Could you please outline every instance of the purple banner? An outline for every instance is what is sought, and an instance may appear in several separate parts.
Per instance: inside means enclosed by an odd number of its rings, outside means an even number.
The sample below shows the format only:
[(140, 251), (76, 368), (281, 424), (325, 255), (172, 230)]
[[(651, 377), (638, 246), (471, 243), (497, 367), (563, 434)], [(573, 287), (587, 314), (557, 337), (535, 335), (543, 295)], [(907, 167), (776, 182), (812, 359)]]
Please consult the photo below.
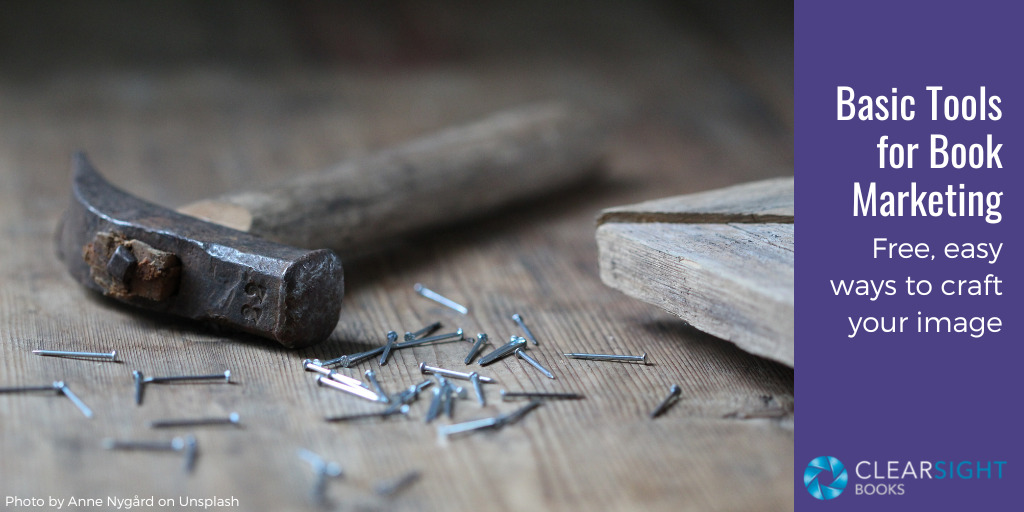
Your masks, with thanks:
[(1024, 147), (1024, 84), (1020, 53), (1024, 45), (1018, 2), (844, 2), (798, 1), (795, 5), (796, 354), (796, 435), (794, 487), (796, 510), (964, 510), (1021, 509), (1016, 496), (1024, 467), (1020, 394), (1024, 380), (1021, 301), (1024, 212), (1021, 205), (1024, 180), (1020, 147)]

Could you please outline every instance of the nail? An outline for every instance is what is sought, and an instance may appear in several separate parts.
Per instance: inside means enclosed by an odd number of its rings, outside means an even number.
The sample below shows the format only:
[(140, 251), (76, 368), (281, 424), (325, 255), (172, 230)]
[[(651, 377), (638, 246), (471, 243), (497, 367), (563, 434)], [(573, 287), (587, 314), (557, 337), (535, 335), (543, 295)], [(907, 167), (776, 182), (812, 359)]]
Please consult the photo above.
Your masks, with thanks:
[(139, 406), (142, 402), (142, 397), (143, 393), (144, 381), (143, 374), (139, 370), (135, 370), (132, 372), (134, 380), (135, 398), (135, 403)]
[(431, 423), (441, 412), (443, 399), (442, 394), (443, 390), (440, 386), (433, 389), (433, 396), (426, 415), (424, 418), (425, 423)]
[(650, 415), (651, 419), (656, 418), (665, 412), (676, 400), (680, 396), (682, 389), (677, 385), (673, 384), (670, 388), (670, 393), (657, 407)]
[(531, 411), (540, 406), (543, 403), (535, 400), (520, 408), (510, 413), (488, 418), (479, 419), (461, 423), (442, 426), (438, 427), (438, 431), (439, 437), (446, 437), (457, 434), (488, 428), (500, 428), (518, 421)]
[[(373, 357), (382, 353), (385, 347), (379, 347), (368, 351), (350, 355), (346, 355), (333, 359), (321, 362), (320, 365), (325, 367), (335, 364), (339, 364), (344, 367), (349, 367), (365, 360)], [(455, 332), (398, 343), (394, 345), (394, 349), (401, 349), (439, 341), (444, 341), (456, 338), (463, 341), (464, 337), (463, 329), (459, 328)]]
[(196, 458), (198, 451), (197, 440), (193, 435), (181, 437), (176, 437), (169, 441), (127, 441), (108, 438), (103, 440), (104, 449), (115, 450), (164, 451), (184, 452), (184, 468), (186, 472), (192, 472), (194, 468)]
[(482, 407), (486, 406), (486, 402), (480, 376), (477, 372), (472, 372), (470, 375), (470, 380), (473, 385), (477, 398), (478, 403)]
[(645, 352), (642, 356), (628, 355), (602, 354), (580, 353), (565, 353), (562, 355), (577, 359), (604, 361), (637, 362), (647, 364), (647, 356)]
[(461, 423), (442, 426), (438, 427), (438, 435), (441, 437), (446, 437), (458, 434), (486, 428), (492, 428), (497, 426), (499, 422), (499, 417), (490, 417)]
[(397, 404), (397, 406), (388, 408), (383, 411), (377, 412), (364, 413), (326, 417), (325, 422), (345, 422), (364, 419), (375, 418), (385, 418), (397, 414), (407, 415), (411, 407), (408, 404)]
[(42, 391), (54, 391), (65, 396), (88, 418), (92, 418), (93, 413), (66, 385), (63, 381), (55, 381), (48, 385), (32, 386), (8, 387), (0, 388), (0, 394), (7, 393), (35, 392)]
[(311, 465), (314, 472), (315, 479), (310, 495), (313, 502), (320, 504), (325, 502), (325, 493), (327, 477), (335, 478), (342, 475), (342, 469), (337, 463), (331, 462), (327, 462), (319, 456), (309, 450), (303, 449), (299, 449), (297, 453), (299, 457), (306, 461)]
[(465, 364), (471, 364), (476, 355), (480, 352), (484, 344), (488, 342), (488, 335), (484, 333), (478, 333), (476, 342), (475, 342), (465, 360)]
[(149, 423), (150, 428), (171, 428), (201, 426), (228, 425), (233, 425), (238, 426), (240, 423), (240, 415), (236, 412), (231, 412), (228, 417), (208, 418), (167, 419), (153, 421)]
[(381, 482), (374, 485), (374, 490), (377, 495), (384, 496), (390, 496), (396, 494), (401, 491), (410, 486), (420, 479), (421, 475), (419, 471), (414, 470), (405, 474), (394, 480)]
[(328, 387), (354, 395), (371, 401), (379, 402), (379, 396), (372, 391), (360, 386), (354, 386), (323, 376), (316, 378), (319, 385)]
[(33, 350), (31, 353), (42, 356), (47, 356), (71, 358), (83, 358), (100, 359), (112, 361), (116, 361), (117, 352), (115, 350), (108, 353), (84, 352), (45, 350)]
[(540, 363), (530, 356), (526, 354), (522, 347), (515, 350), (515, 354), (520, 358), (524, 360), (541, 372), (546, 376), (551, 379), (555, 379), (555, 376), (547, 369), (543, 367)]
[[(455, 392), (450, 382), (444, 379), (441, 386), (443, 398), (443, 405), (444, 413), (449, 419), (453, 418), (454, 410), (454, 402), (453, 395)], [(439, 379), (443, 379), (443, 377), (438, 376)]]
[(93, 414), (92, 410), (82, 402), (83, 401), (69, 389), (63, 381), (54, 382), (54, 387), (57, 387), (60, 392), (70, 400), (88, 418), (92, 418)]
[(441, 327), (441, 322), (437, 321), (418, 330), (414, 332), (406, 332), (404, 335), (404, 341), (411, 341), (421, 337), (421, 336), (425, 336), (433, 332)]
[(333, 380), (352, 386), (356, 386), (369, 389), (362, 381), (316, 364), (317, 360), (307, 359), (303, 361), (303, 366), (307, 371), (311, 371), (319, 373)]
[(481, 358), (478, 362), (481, 366), (484, 366), (513, 353), (517, 349), (525, 346), (527, 342), (525, 338), (519, 337), (515, 337), (515, 340), (495, 349), (491, 352)]
[(384, 348), (383, 352), (379, 361), (380, 366), (386, 365), (389, 356), (397, 340), (397, 333), (394, 331), (388, 331), (387, 336), (387, 342)]
[(25, 392), (48, 391), (56, 391), (60, 392), (60, 385), (63, 385), (62, 381), (56, 381), (48, 385), (32, 386), (8, 387), (0, 388), (0, 393), (16, 393)]
[(188, 381), (218, 380), (223, 379), (226, 383), (230, 383), (231, 372), (228, 370), (221, 374), (176, 376), (154, 377), (144, 378), (141, 371), (135, 370), (132, 372), (135, 385), (135, 401), (137, 405), (141, 405), (144, 385), (151, 383), (162, 383)]
[(389, 403), (390, 399), (387, 393), (386, 393), (377, 379), (376, 374), (373, 370), (367, 370), (364, 375), (373, 387), (375, 391), (378, 395), (381, 402), (385, 403)]
[(502, 427), (506, 425), (513, 424), (520, 420), (527, 414), (543, 404), (543, 402), (539, 400), (531, 400), (529, 403), (518, 409), (509, 413), (498, 416), (498, 426)]
[(468, 314), (468, 309), (464, 306), (425, 287), (419, 283), (414, 284), (414, 291), (424, 297), (435, 301), (464, 315)]
[(512, 318), (525, 333), (528, 339), (535, 345), (539, 345), (533, 334), (525, 324), (520, 314), (516, 313), (512, 315)]
[(501, 390), (500, 393), (504, 402), (522, 398), (537, 399), (562, 399), (573, 400), (584, 399), (585, 395), (574, 393), (533, 392), (509, 392), (505, 390)]
[(225, 383), (230, 383), (231, 371), (227, 370), (220, 374), (198, 375), (169, 376), (155, 377), (149, 377), (144, 379), (143, 383), (161, 383), (187, 381), (193, 381), (216, 380), (224, 379)]
[(401, 392), (395, 397), (391, 397), (392, 404), (388, 410), (400, 407), (402, 405), (411, 403), (417, 400), (420, 392), (427, 387), (433, 384), (432, 380), (427, 379), (416, 385), (409, 386), (407, 389)]
[[(426, 374), (431, 374), (449, 378), (464, 380), (470, 380), (470, 374), (426, 365), (426, 362), (421, 362), (419, 366), (421, 373)], [(486, 383), (492, 383), (496, 381), (493, 378), (480, 376), (480, 381)]]

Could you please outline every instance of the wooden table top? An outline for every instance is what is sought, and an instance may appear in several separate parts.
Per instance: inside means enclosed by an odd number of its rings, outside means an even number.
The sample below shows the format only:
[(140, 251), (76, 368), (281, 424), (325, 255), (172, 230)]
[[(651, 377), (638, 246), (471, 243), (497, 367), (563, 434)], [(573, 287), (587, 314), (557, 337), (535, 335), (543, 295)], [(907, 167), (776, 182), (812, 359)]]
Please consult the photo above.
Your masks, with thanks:
[[(304, 448), (339, 464), (345, 474), (326, 485), (327, 507), (349, 510), (786, 510), (793, 504), (793, 370), (695, 330), (671, 315), (605, 287), (598, 276), (594, 217), (602, 208), (790, 173), (792, 168), (791, 67), (776, 72), (730, 54), (710, 53), (706, 40), (677, 32), (641, 16), (651, 43), (607, 54), (585, 53), (571, 65), (538, 57), (498, 64), (486, 59), (385, 71), (362, 67), (299, 67), (250, 71), (216, 66), (79, 70), (0, 78), (0, 386), (42, 385), (61, 379), (96, 413), (91, 420), (57, 393), (0, 394), (0, 495), (25, 499), (237, 498), (240, 510), (309, 510), (314, 470), (296, 454)], [(70, 153), (83, 148), (108, 179), (140, 197), (171, 206), (316, 169), (513, 105), (553, 97), (598, 102), (621, 115), (599, 179), (578, 188), (553, 194), (381, 249), (371, 257), (345, 262), (346, 292), (340, 323), (328, 341), (300, 351), (122, 307), (83, 289), (69, 277), (54, 252), (55, 225), (68, 202)], [(487, 386), (488, 405), (482, 408), (472, 399), (457, 401), (453, 419), (423, 420), (429, 400), (416, 401), (408, 416), (331, 425), (324, 416), (379, 410), (376, 405), (319, 386), (301, 366), (303, 358), (329, 358), (382, 345), (386, 330), (410, 331), (434, 321), (500, 341), (520, 332), (509, 316), (520, 312), (540, 342), (530, 352), (557, 376), (553, 381), (513, 357), (480, 370), (501, 383)], [(342, 372), (357, 377), (372, 367), (384, 387), (393, 392), (422, 380), (419, 362), (463, 371), (468, 342), (399, 350), (385, 367), (370, 362)], [(498, 430), (439, 440), (437, 426), (507, 413), (521, 404), (499, 401), (498, 389), (579, 392), (585, 400), (546, 403), (517, 423)], [(104, 450), (103, 438), (161, 440), (192, 433), (200, 449), (194, 473), (183, 472), (180, 454)], [(149, 385), (142, 406), (133, 403), (133, 369), (152, 376), (232, 371), (232, 384)], [(154, 430), (148, 422), (168, 418), (223, 416), (237, 411), (242, 426)], [(118, 363), (37, 357), (33, 349), (119, 351)], [(648, 354), (648, 365), (578, 361), (561, 355), (575, 351)], [(414, 294), (413, 283), (422, 283), (470, 307), (464, 316)], [(378, 496), (373, 486), (418, 470), (421, 479), (393, 496)], [(675, 383), (684, 391), (675, 406), (657, 420), (648, 415)], [(456, 192), (437, 201), (471, 201)]]

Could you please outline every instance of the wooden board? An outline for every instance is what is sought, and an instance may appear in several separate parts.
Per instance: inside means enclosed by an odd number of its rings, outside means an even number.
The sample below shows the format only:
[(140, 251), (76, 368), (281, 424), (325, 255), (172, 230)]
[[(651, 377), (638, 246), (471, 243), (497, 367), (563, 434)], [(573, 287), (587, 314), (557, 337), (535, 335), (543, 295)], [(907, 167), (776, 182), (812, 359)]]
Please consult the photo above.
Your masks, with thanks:
[(606, 284), (676, 315), (701, 330), (730, 341), (747, 351), (792, 366), (794, 350), (793, 338), (794, 320), (793, 182), (792, 178), (775, 178), (702, 193), (668, 198), (604, 210), (598, 219), (597, 240), (600, 252), (601, 278)]
[[(267, 38), (310, 33), (309, 28), (272, 25), (290, 19), (260, 2), (245, 2), (246, 20), (265, 20), (269, 27), (232, 23), (230, 2), (208, 19), (197, 11), (152, 1), (132, 26), (121, 3), (95, 2), (58, 20), (8, 32), (2, 55), (19, 55), (26, 66), (0, 75), (0, 387), (64, 380), (96, 413), (89, 421), (66, 399), (48, 394), (0, 395), (0, 497), (236, 497), (239, 510), (317, 510), (307, 499), (314, 475), (295, 452), (304, 447), (341, 464), (346, 475), (327, 485), (328, 510), (665, 510), (793, 510), (793, 369), (738, 349), (600, 283), (593, 218), (604, 207), (779, 175), (792, 164), (790, 85), (772, 81), (734, 57), (730, 46), (680, 28), (682, 21), (652, 4), (589, 3), (584, 17), (573, 4), (531, 3), (434, 6), (415, 16), (387, 16), (406, 3), (346, 16), (317, 15), (328, 35), (366, 32), (339, 29), (335, 20), (365, 28), (378, 49), (380, 18), (410, 21), (398, 35), (413, 37), (448, 27), (466, 28), (440, 42), (455, 46), (451, 54), (409, 65), (396, 44), (396, 60), (381, 64), (345, 61), (315, 67), (276, 44), (287, 65), (260, 70), (250, 52), (232, 66), (177, 61), (181, 47), (154, 56), (132, 38), (156, 30), (179, 46), (214, 40), (222, 53), (233, 40), (262, 59)], [(86, 292), (67, 276), (53, 250), (53, 230), (67, 202), (70, 152), (83, 148), (111, 181), (144, 198), (172, 207), (319, 169), (514, 105), (559, 97), (599, 102), (623, 113), (607, 154), (603, 178), (571, 192), (524, 202), (483, 219), (419, 236), (367, 259), (346, 261), (346, 295), (341, 320), (328, 342), (299, 351), (125, 308)], [(423, 424), (426, 402), (415, 403), (408, 419), (328, 425), (323, 416), (372, 410), (374, 405), (317, 386), (299, 364), (306, 357), (327, 358), (380, 345), (387, 329), (411, 330), (435, 320), (501, 340), (518, 331), (509, 315), (519, 312), (542, 343), (530, 352), (557, 375), (554, 381), (513, 359), (497, 363), (481, 372), (499, 379), (484, 409), (471, 400), (457, 403), (454, 419)], [(221, 415), (237, 410), (245, 428), (194, 428), (201, 449), (195, 472), (188, 476), (176, 454), (105, 451), (103, 438), (164, 439), (191, 431), (156, 432), (147, 425), (154, 419)], [(513, 427), (439, 443), (435, 426), (511, 411), (516, 405), (496, 400), (498, 388), (582, 392), (586, 400), (545, 405)], [(397, 352), (383, 369), (367, 363), (348, 375), (373, 367), (386, 389), (395, 390), (420, 380), (419, 361), (460, 369), (469, 345), (451, 344)], [(153, 376), (232, 370), (235, 383), (149, 387), (142, 407), (132, 403), (134, 369)], [(61, 360), (32, 356), (33, 348), (119, 350), (121, 364)], [(650, 366), (567, 360), (563, 351), (648, 353)], [(375, 495), (373, 485), (411, 470), (424, 472), (419, 482), (390, 498)], [(470, 307), (465, 317), (413, 294), (418, 281)], [(90, 67), (122, 48), (148, 56), (139, 66)], [(656, 421), (647, 416), (674, 383), (685, 390), (678, 404)], [(47, 42), (61, 46), (42, 55), (72, 55), (71, 67), (49, 68), (33, 49)], [(773, 76), (791, 77), (792, 48), (782, 44), (773, 61)], [(19, 5), (0, 24), (23, 26), (27, 7)], [(438, 199), (437, 206), (475, 200), (454, 193)], [(445, 46), (418, 44), (416, 57)], [(755, 46), (760, 52), (777, 44), (767, 39)]]

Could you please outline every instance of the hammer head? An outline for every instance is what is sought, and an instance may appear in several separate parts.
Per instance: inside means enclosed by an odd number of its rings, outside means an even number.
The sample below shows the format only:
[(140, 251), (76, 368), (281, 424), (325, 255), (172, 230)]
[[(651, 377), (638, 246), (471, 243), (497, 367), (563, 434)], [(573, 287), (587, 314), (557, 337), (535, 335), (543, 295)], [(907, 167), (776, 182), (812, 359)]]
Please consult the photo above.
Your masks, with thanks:
[(332, 251), (294, 248), (190, 217), (139, 199), (115, 187), (100, 176), (82, 153), (73, 156), (71, 202), (58, 231), (58, 252), (73, 277), (87, 287), (131, 305), (208, 322), (276, 340), (287, 347), (302, 347), (325, 340), (337, 325), (343, 292), (343, 274), (340, 260)]

